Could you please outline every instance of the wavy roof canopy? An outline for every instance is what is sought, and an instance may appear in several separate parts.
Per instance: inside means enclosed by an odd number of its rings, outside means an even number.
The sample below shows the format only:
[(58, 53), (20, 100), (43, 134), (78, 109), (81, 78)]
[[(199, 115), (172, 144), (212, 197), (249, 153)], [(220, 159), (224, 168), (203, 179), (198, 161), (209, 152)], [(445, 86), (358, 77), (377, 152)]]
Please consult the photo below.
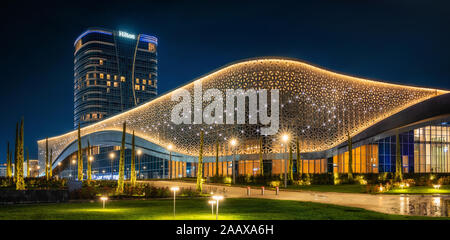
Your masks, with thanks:
[[(180, 87), (189, 91), (193, 97), (194, 81), (202, 81), (203, 91), (210, 88), (216, 88), (225, 93), (225, 89), (280, 89), (280, 131), (289, 131), (292, 136), (299, 137), (301, 144), (301, 152), (311, 152), (327, 150), (347, 140), (347, 134), (354, 135), (385, 118), (419, 102), (448, 92), (447, 91), (385, 83), (334, 73), (296, 60), (276, 59), (255, 59), (229, 65)], [(200, 130), (205, 129), (205, 155), (213, 155), (216, 139), (226, 150), (230, 136), (238, 138), (240, 143), (240, 152), (256, 153), (260, 125), (208, 125), (204, 124), (194, 125), (175, 125), (170, 121), (171, 111), (178, 102), (171, 101), (171, 96), (176, 90), (151, 101), (132, 109), (81, 129), (82, 136), (101, 131), (122, 131), (122, 122), (127, 121), (127, 133), (134, 131), (137, 136), (161, 146), (173, 145), (176, 152), (193, 156), (198, 155)], [(72, 131), (49, 139), (49, 147), (53, 149), (54, 159), (71, 143), (77, 139), (77, 131)], [(277, 136), (269, 136), (264, 139), (264, 152), (282, 152)], [(45, 140), (39, 140), (39, 158), (44, 159)], [(203, 103), (205, 107), (209, 103)]]

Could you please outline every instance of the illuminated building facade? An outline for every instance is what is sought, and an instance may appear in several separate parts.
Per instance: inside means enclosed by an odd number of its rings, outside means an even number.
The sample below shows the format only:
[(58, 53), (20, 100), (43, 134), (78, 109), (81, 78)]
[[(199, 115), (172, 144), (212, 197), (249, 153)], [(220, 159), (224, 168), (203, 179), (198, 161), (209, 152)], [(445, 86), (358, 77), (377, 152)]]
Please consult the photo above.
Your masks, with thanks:
[(79, 122), (83, 126), (96, 122), (136, 106), (155, 97), (157, 93), (157, 37), (141, 34), (132, 34), (122, 31), (114, 31), (98, 28), (89, 28), (74, 41), (74, 128), (77, 128)]
[[(194, 176), (197, 171), (200, 142), (200, 132), (204, 132), (203, 154), (205, 163), (203, 172), (205, 176), (214, 176), (217, 148), (219, 155), (219, 175), (232, 175), (232, 160), (236, 157), (235, 169), (239, 175), (257, 174), (259, 169), (259, 159), (262, 154), (265, 174), (280, 174), (284, 172), (285, 162), (288, 158), (288, 148), (292, 148), (294, 163), (298, 151), (301, 157), (301, 173), (348, 172), (348, 157), (347, 144), (350, 135), (352, 140), (353, 168), (355, 173), (368, 173), (391, 172), (395, 170), (397, 135), (404, 172), (450, 172), (449, 147), (450, 130), (447, 124), (450, 120), (450, 95), (448, 91), (435, 89), (408, 86), (368, 80), (334, 73), (296, 60), (269, 58), (244, 61), (229, 65), (197, 79), (166, 94), (127, 111), (81, 128), (82, 144), (86, 148), (88, 139), (97, 154), (103, 154), (102, 160), (111, 152), (115, 152), (115, 158), (110, 162), (104, 159), (93, 165), (95, 178), (108, 178), (116, 176), (118, 161), (118, 150), (121, 140), (122, 123), (127, 122), (126, 153), (130, 157), (132, 131), (136, 133), (136, 147), (146, 155), (137, 165), (143, 178), (158, 178)], [(71, 159), (76, 158), (77, 144), (77, 130), (48, 139), (49, 147), (53, 149), (53, 167), (56, 175), (69, 176)], [(224, 119), (233, 113), (232, 120), (236, 120), (239, 112), (239, 96), (246, 100), (261, 94), (265, 89), (269, 100), (264, 105), (261, 97), (258, 101), (260, 107), (256, 113), (261, 114), (263, 106), (273, 115), (279, 108), (279, 125), (275, 134), (262, 134), (262, 130), (268, 123), (252, 122), (252, 106), (245, 100), (245, 121), (226, 125)], [(200, 101), (200, 106), (189, 107), (187, 115), (183, 115), (191, 124), (173, 123), (172, 111), (180, 102), (180, 93), (194, 98), (188, 101)], [(206, 112), (213, 102), (207, 92), (215, 88), (223, 98), (223, 103), (214, 112), (215, 122), (206, 123)], [(38, 141), (40, 163), (45, 162), (45, 140)], [(225, 94), (229, 89), (236, 92), (232, 102), (225, 101)], [(197, 113), (204, 114), (203, 121), (195, 123)], [(281, 140), (282, 133), (290, 135), (288, 143)], [(130, 161), (128, 156), (125, 169), (128, 176)], [(272, 90), (279, 90), (279, 97), (274, 99)], [(238, 140), (235, 147), (230, 145), (231, 138)], [(58, 162), (62, 162), (61, 169), (55, 169)], [(227, 104), (231, 106), (232, 111), (227, 111)], [(202, 91), (196, 90), (200, 84)], [(174, 147), (170, 150), (166, 149), (170, 145)]]

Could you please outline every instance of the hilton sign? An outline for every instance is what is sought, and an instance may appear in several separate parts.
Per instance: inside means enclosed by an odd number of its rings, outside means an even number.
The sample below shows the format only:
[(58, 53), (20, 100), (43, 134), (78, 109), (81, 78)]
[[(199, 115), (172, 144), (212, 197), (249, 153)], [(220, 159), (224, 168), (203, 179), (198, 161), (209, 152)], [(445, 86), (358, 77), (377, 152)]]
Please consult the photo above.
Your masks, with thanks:
[(127, 33), (128, 32), (118, 31), (118, 35), (121, 37), (132, 39), (134, 39), (137, 37), (133, 34)]

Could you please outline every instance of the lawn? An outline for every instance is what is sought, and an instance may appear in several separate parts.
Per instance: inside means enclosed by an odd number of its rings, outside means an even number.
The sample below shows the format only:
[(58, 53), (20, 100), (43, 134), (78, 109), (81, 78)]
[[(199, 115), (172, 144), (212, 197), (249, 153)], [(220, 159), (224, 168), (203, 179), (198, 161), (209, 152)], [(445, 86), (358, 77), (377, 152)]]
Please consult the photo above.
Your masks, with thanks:
[[(15, 219), (25, 219), (66, 220), (72, 219), (77, 220), (104, 220), (108, 219), (115, 220), (173, 220), (173, 201), (169, 199), (160, 199), (158, 200), (120, 200), (107, 202), (107, 207), (103, 210), (100, 202), (87, 202), (79, 203), (15, 205), (0, 206), (0, 219), (6, 220)], [(435, 218), (410, 216), (390, 215), (355, 208), (324, 204), (307, 202), (260, 199), (226, 199), (221, 202), (219, 211), (221, 220), (280, 220), (284, 219), (291, 220), (370, 220), (374, 219), (380, 220), (437, 219)], [(183, 199), (177, 200), (177, 220), (211, 220), (216, 218), (211, 215), (211, 208), (205, 197), (196, 199)], [(448, 218), (436, 218), (439, 219), (450, 219)]]
[[(332, 192), (351, 193), (365, 193), (366, 191), (366, 187), (365, 185), (353, 184), (342, 184), (340, 185), (288, 185), (288, 189), (291, 190), (315, 191), (322, 192)], [(279, 188), (282, 189), (282, 187)]]
[(395, 194), (450, 194), (450, 185), (443, 185), (438, 189), (434, 189), (433, 187), (427, 186), (417, 186), (405, 188), (401, 189), (402, 188), (396, 188), (386, 192), (384, 193)]

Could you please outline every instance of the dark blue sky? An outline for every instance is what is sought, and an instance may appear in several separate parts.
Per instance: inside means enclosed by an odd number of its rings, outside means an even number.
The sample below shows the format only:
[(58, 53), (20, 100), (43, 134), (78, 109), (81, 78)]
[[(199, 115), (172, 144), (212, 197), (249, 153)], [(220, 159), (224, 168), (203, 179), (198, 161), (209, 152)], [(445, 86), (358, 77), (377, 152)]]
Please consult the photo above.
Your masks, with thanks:
[(32, 158), (37, 158), (37, 140), (72, 130), (73, 122), (73, 42), (87, 27), (97, 26), (137, 33), (155, 34), (159, 39), (159, 93), (164, 92), (231, 62), (247, 58), (265, 56), (281, 56), (297, 58), (331, 70), (352, 75), (391, 82), (450, 89), (450, 6), (443, 1), (392, 1), (317, 1), (313, 3), (297, 1), (168, 1), (123, 1), (85, 2), (80, 0), (67, 3), (20, 2), (2, 3), (1, 17), (1, 76), (0, 101), (2, 112), (0, 120), (0, 162), (4, 162), (6, 157), (6, 141), (14, 142), (15, 122), (25, 116), (25, 139)]

